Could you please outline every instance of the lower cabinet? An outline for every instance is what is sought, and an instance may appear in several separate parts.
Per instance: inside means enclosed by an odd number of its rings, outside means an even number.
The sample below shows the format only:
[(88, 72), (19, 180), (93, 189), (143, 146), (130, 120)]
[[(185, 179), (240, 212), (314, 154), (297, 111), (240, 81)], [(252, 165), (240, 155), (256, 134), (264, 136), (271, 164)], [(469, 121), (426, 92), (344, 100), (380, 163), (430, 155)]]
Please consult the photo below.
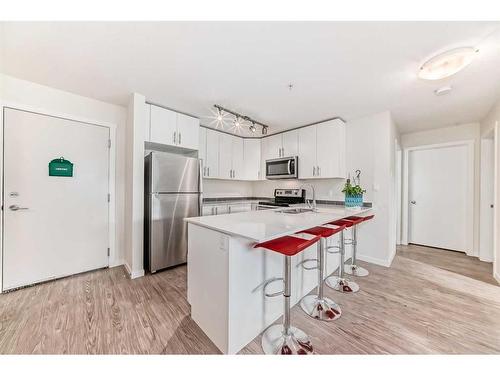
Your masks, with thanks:
[(252, 210), (256, 210), (257, 203), (234, 203), (230, 204), (219, 204), (221, 205), (213, 204), (207, 204), (203, 205), (202, 210), (202, 216), (206, 216), (226, 214), (233, 213), (243, 212), (247, 212)]

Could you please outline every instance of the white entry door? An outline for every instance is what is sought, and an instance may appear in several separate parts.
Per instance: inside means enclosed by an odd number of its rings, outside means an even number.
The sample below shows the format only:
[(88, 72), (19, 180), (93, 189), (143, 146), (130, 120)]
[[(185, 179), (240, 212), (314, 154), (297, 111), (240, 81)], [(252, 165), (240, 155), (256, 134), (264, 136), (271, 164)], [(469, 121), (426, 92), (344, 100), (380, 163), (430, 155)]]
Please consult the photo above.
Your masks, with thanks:
[[(3, 290), (10, 289), (38, 282), (108, 266), (108, 188), (109, 128), (13, 109), (4, 109), (4, 181), (3, 204)], [(49, 161), (61, 157), (73, 163), (73, 177), (61, 177), (49, 176)]]
[(472, 208), (473, 200), (471, 184), (472, 176), (469, 153), (469, 145), (456, 145), (451, 146), (409, 151), (409, 169), (408, 173), (409, 189), (408, 193), (409, 201), (409, 242), (416, 244), (465, 252), (469, 253), (472, 249)]

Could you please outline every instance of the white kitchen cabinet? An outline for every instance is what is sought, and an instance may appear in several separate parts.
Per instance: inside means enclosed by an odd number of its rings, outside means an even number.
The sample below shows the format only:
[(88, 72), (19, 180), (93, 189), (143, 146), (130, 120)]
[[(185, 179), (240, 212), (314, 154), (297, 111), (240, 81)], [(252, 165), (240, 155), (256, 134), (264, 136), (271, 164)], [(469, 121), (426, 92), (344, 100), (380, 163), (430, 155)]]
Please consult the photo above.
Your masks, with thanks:
[(298, 155), (298, 142), (299, 142), (298, 138), (299, 130), (290, 130), (292, 131), (288, 131), (281, 134), (282, 138), (282, 148), (281, 157), (285, 157), (296, 156)]
[(299, 129), (299, 179), (314, 178), (345, 178), (345, 126), (343, 122), (339, 120), (332, 120), (330, 121), (306, 127)]
[(224, 179), (243, 179), (244, 175), (244, 161), (243, 138), (234, 136), (224, 133), (219, 133), (219, 178)]
[(259, 180), (261, 177), (261, 139), (253, 139), (247, 138), (243, 140), (244, 158), (243, 156), (244, 164), (244, 179), (252, 181)]
[(314, 125), (302, 128), (300, 128), (298, 136), (300, 140), (298, 150), (298, 165), (299, 179), (316, 178), (317, 156), (316, 149), (317, 151), (316, 126)]
[(199, 119), (160, 107), (154, 105), (150, 105), (150, 125), (149, 140), (156, 143), (180, 147), (197, 150), (199, 146)]
[(219, 178), (224, 179), (232, 179), (232, 156), (233, 136), (223, 133), (219, 133)]
[(176, 145), (177, 120), (177, 116), (176, 112), (165, 109), (157, 106), (151, 105), (150, 126), (150, 141), (153, 142), (168, 145)]
[(199, 146), (199, 119), (194, 117), (179, 113), (177, 113), (177, 145), (181, 147), (189, 149), (198, 150)]
[(243, 138), (237, 137), (233, 137), (232, 144), (232, 179), (241, 180), (245, 179), (244, 166), (244, 145)]
[(232, 213), (247, 212), (252, 210), (252, 204), (250, 203), (238, 203), (236, 204), (229, 204), (228, 207), (228, 213)]
[(218, 178), (219, 176), (219, 132), (208, 129), (206, 129), (206, 150), (204, 167), (204, 178)]
[[(198, 156), (202, 161), (203, 167), (205, 168), (206, 153), (207, 149), (206, 150), (207, 143), (206, 145), (207, 129), (204, 127), (199, 127), (199, 147)], [(205, 169), (203, 173), (205, 176)]]

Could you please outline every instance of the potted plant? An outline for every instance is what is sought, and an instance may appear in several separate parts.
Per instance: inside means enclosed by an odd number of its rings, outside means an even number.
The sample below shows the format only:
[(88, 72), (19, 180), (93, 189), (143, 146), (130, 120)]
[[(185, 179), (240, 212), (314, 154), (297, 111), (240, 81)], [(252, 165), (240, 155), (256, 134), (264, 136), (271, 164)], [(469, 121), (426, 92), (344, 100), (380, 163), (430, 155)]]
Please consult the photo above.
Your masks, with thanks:
[(352, 184), (350, 178), (347, 179), (342, 191), (345, 195), (345, 207), (362, 207), (363, 203), (363, 194), (367, 191), (361, 187), (359, 180), (359, 176), (361, 172), (358, 169), (356, 178), (354, 178), (354, 184)]

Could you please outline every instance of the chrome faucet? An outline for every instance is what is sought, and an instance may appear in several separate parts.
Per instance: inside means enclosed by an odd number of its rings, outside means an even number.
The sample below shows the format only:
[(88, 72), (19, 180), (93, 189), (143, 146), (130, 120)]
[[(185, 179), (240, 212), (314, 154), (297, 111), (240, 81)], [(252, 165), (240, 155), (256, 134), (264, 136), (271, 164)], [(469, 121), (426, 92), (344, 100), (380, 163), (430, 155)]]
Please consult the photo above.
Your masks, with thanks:
[(311, 205), (311, 201), (306, 199), (306, 202), (309, 208), (310, 208), (314, 211), (317, 211), (317, 209), (315, 195), (315, 189), (313, 185), (309, 183), (308, 183), (301, 185), (299, 189), (301, 189), (304, 187), (308, 186), (311, 188), (312, 192), (312, 203)]

